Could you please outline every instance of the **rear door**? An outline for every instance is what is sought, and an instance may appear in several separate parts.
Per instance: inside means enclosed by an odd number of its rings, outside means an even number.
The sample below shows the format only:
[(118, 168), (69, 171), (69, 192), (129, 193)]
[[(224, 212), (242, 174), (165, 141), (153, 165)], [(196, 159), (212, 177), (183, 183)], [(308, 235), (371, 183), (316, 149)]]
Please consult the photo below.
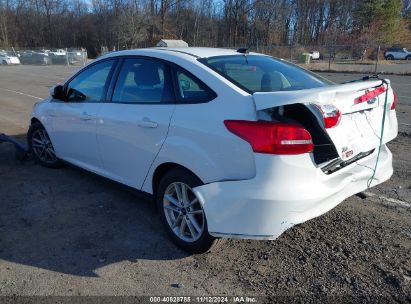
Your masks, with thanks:
[(97, 126), (97, 138), (100, 152), (106, 173), (111, 178), (127, 185), (140, 189), (150, 167), (166, 138), (172, 114), (175, 108), (175, 98), (170, 69), (167, 63), (159, 60), (145, 57), (128, 57), (123, 60), (112, 83), (112, 92), (108, 94), (111, 100), (103, 104), (99, 114), (99, 118)]
[[(391, 86), (384, 83), (380, 80), (350, 83), (341, 85), (335, 85), (319, 88), (285, 92), (283, 91), (264, 93), (253, 93), (257, 111), (279, 106), (300, 103), (307, 105), (316, 116), (333, 142), (339, 155), (344, 161), (354, 157), (360, 153), (371, 151), (379, 146), (385, 99), (387, 93), (387, 103), (384, 127), (383, 144), (396, 137), (398, 129), (395, 111), (390, 109), (394, 101), (394, 95)], [(341, 115), (339, 123), (335, 126), (330, 128), (325, 128), (320, 107), (327, 108), (327, 105), (331, 105), (340, 111)]]

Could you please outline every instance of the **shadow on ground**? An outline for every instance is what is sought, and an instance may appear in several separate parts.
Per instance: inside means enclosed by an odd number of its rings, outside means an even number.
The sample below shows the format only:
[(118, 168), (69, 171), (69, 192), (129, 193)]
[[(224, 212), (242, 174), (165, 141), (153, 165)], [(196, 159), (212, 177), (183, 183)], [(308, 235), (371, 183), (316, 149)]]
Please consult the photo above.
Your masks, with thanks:
[[(81, 276), (96, 276), (95, 270), (106, 265), (122, 261), (134, 261), (138, 259), (161, 260), (179, 259), (188, 255), (175, 247), (168, 239), (157, 216), (154, 205), (150, 199), (127, 188), (74, 167), (67, 165), (60, 169), (47, 169), (28, 161), (22, 162), (15, 159), (13, 145), (6, 143), (0, 143), (0, 259), (59, 272)], [(18, 138), (25, 138), (20, 134)]]

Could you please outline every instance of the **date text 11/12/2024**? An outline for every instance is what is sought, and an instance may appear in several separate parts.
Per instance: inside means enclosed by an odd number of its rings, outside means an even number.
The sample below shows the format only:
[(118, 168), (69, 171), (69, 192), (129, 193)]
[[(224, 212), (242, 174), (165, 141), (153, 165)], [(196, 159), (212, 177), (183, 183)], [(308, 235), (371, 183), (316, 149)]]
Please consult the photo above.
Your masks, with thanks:
[(187, 296), (166, 296), (160, 297), (162, 296), (155, 297), (150, 297), (150, 303), (256, 303), (258, 302), (255, 297), (243, 296), (234, 296), (230, 297), (224, 296), (197, 296), (193, 297)]

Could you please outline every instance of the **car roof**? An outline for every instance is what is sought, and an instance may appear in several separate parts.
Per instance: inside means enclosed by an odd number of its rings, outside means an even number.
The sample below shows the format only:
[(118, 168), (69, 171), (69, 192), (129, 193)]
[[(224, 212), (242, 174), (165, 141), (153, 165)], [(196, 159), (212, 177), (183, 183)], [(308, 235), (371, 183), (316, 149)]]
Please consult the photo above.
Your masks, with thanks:
[[(103, 57), (121, 56), (134, 55), (146, 55), (158, 53), (169, 54), (182, 55), (178, 57), (183, 57), (187, 56), (199, 58), (205, 58), (217, 56), (238, 55), (242, 54), (233, 49), (214, 48), (202, 47), (183, 47), (179, 48), (157, 47), (152, 48), (133, 49), (129, 50), (119, 51), (109, 53)], [(249, 53), (252, 54), (258, 54), (256, 53)]]
[(201, 47), (188, 47), (184, 48), (157, 48), (165, 51), (178, 52), (182, 52), (200, 58), (204, 58), (217, 56), (232, 55), (237, 55), (241, 54), (239, 53), (234, 49), (215, 48)]

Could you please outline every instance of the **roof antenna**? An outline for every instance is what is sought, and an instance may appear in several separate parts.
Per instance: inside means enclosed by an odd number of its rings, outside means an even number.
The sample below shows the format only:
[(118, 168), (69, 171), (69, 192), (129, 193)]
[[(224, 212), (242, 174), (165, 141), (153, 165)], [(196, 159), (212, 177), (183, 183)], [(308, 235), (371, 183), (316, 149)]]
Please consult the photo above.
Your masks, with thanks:
[(248, 49), (249, 51), (249, 47), (242, 47), (244, 48), (240, 48), (235, 51), (242, 54), (247, 54), (249, 53)]

